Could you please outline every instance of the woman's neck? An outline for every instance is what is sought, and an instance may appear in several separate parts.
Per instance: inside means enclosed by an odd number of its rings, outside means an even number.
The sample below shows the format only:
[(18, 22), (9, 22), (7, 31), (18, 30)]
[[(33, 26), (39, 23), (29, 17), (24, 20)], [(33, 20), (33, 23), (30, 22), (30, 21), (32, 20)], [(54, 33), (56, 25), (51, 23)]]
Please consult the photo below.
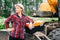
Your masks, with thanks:
[(18, 16), (22, 17), (22, 13), (21, 12), (17, 14), (20, 15)]

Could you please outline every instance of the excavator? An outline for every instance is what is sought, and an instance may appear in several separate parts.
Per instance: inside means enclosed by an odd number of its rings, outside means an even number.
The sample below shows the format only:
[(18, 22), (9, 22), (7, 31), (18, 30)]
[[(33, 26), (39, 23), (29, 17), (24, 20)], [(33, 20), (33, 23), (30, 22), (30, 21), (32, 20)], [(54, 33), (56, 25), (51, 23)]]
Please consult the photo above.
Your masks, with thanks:
[[(38, 12), (37, 11), (35, 15), (32, 16), (37, 16), (37, 15), (43, 18), (43, 20), (38, 19), (40, 20), (36, 19), (37, 21), (34, 20), (33, 26), (35, 27), (31, 30), (28, 28), (29, 24), (30, 23), (26, 23), (26, 33), (30, 34), (30, 36), (33, 35), (35, 35), (35, 39), (33, 36), (34, 39), (32, 40), (60, 40), (60, 22), (52, 17), (57, 17), (59, 16), (58, 9), (59, 9), (58, 6), (58, 2), (59, 4), (58, 0), (46, 0), (49, 2), (42, 3), (40, 4), (40, 8), (39, 9), (40, 13)], [(46, 20), (50, 20), (53, 19), (52, 21), (44, 21)], [(44, 19), (43, 17), (48, 17)], [(50, 17), (52, 18), (47, 18)], [(27, 38), (29, 39), (28, 36)], [(34, 18), (33, 17), (33, 19), (34, 19)], [(57, 18), (57, 19), (58, 19), (59, 18)], [(54, 21), (55, 20), (57, 21)]]
[(43, 17), (50, 16), (57, 17), (58, 15), (58, 0), (47, 0), (47, 2), (43, 2), (41, 3), (39, 8), (39, 12), (36, 12), (35, 15), (33, 13), (33, 16), (42, 16)]

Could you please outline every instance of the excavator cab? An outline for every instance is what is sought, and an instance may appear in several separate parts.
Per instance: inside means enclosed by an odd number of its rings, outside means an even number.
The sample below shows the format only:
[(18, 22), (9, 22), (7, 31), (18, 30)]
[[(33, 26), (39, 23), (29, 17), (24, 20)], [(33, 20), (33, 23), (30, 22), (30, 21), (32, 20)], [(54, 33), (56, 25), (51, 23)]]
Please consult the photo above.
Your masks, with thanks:
[(58, 17), (58, 0), (47, 0), (47, 2), (43, 2), (40, 4), (39, 11), (38, 11), (33, 14), (33, 16), (37, 16), (46, 17)]

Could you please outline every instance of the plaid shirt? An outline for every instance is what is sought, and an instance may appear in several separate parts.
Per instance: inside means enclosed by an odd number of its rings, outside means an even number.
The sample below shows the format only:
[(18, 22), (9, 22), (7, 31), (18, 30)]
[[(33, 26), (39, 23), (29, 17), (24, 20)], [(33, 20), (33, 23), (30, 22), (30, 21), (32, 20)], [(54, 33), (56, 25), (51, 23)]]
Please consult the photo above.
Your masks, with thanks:
[(17, 38), (25, 39), (24, 38), (24, 29), (26, 22), (31, 22), (29, 21), (33, 22), (31, 21), (33, 20), (24, 15), (23, 14), (21, 18), (19, 18), (21, 17), (16, 14), (11, 14), (13, 15), (9, 15), (11, 16), (7, 18), (5, 22), (6, 29), (7, 28), (9, 28), (9, 22), (13, 23), (12, 24), (12, 28), (13, 28), (15, 29), (11, 31), (10, 36)]

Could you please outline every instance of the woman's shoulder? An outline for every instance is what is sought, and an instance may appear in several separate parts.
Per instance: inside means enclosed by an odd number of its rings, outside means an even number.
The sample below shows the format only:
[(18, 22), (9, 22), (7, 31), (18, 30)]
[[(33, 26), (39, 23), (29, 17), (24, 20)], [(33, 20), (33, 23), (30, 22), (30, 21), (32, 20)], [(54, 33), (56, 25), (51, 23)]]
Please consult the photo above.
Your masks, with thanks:
[(12, 18), (16, 18), (17, 17), (16, 14), (12, 14), (10, 15)]
[(27, 16), (25, 14), (21, 14), (25, 17)]

